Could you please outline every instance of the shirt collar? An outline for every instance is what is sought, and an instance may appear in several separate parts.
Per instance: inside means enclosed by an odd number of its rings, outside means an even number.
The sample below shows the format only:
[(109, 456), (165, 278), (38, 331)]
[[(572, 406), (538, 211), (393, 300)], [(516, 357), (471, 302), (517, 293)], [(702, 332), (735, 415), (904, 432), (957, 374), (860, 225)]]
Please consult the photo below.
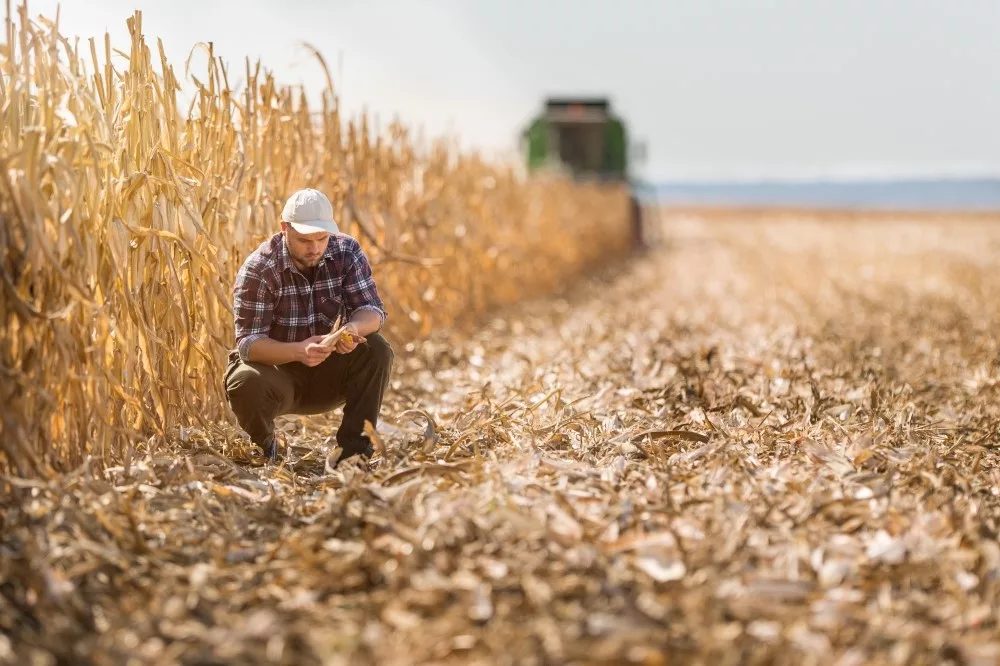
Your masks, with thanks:
[(280, 248), (278, 254), (278, 263), (280, 271), (283, 272), (294, 267), (291, 261), (287, 246), (285, 234), (282, 232), (278, 232)]

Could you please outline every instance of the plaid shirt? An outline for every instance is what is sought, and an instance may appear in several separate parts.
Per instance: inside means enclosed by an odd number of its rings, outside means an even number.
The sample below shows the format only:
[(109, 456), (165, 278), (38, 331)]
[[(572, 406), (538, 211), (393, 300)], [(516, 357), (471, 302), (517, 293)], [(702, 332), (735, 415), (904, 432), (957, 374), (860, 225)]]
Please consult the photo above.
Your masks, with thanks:
[(325, 254), (316, 268), (312, 283), (293, 265), (281, 232), (259, 246), (245, 261), (238, 273), (233, 290), (236, 345), (240, 359), (247, 363), (249, 348), (254, 341), (266, 337), (282, 342), (298, 342), (314, 335), (324, 335), (330, 332), (338, 316), (346, 323), (355, 311), (370, 310), (379, 313), (383, 325), (387, 315), (375, 284), (369, 262), (357, 240), (344, 234), (331, 234)]

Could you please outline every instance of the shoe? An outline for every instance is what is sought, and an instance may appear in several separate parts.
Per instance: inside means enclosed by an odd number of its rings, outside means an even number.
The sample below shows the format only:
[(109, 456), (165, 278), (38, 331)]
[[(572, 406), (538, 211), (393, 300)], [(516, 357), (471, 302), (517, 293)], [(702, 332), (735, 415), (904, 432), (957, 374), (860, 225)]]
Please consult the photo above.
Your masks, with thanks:
[(360, 439), (338, 444), (342, 447), (342, 451), (334, 465), (334, 469), (342, 461), (346, 460), (355, 456), (359, 455), (369, 460), (374, 453), (374, 447), (368, 439), (364, 438), (358, 438)]
[(278, 439), (276, 435), (272, 434), (267, 439), (261, 447), (264, 457), (270, 462), (275, 462), (277, 458), (278, 444)]

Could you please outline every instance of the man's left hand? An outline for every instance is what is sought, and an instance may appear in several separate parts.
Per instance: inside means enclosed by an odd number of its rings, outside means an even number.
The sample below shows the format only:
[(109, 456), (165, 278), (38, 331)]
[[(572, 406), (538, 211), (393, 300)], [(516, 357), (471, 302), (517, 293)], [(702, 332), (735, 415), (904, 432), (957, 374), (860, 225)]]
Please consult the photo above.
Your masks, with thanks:
[(352, 322), (346, 325), (344, 333), (336, 343), (335, 350), (337, 353), (344, 354), (354, 351), (358, 344), (366, 342), (366, 339), (360, 335), (358, 327), (356, 323)]

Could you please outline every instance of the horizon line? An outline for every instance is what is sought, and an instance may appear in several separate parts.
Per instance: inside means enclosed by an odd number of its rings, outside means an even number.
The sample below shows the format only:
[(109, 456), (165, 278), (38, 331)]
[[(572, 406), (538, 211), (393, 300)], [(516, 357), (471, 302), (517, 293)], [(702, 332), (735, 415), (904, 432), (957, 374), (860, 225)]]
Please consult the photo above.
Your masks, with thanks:
[(647, 182), (696, 183), (754, 184), (815, 183), (819, 182), (868, 183), (947, 181), (1000, 181), (1000, 166), (983, 166), (922, 169), (864, 167), (852, 167), (828, 169), (812, 169), (808, 168), (752, 171), (746, 170), (691, 170), (671, 169), (661, 170), (649, 169), (650, 174), (644, 174), (645, 169), (636, 168), (638, 178)]

